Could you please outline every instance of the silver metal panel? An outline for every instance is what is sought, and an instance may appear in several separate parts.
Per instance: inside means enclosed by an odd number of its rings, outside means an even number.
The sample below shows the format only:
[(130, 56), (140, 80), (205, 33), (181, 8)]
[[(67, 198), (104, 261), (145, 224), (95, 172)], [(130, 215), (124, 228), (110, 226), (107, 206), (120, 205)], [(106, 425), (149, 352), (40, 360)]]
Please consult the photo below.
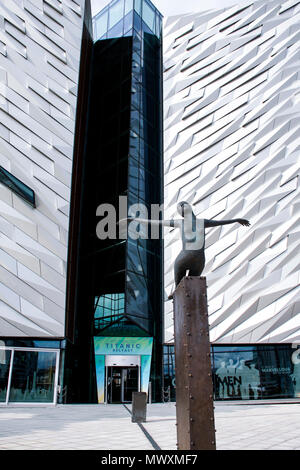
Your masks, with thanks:
[(1, 23), (0, 40), (0, 165), (33, 189), (36, 195), (36, 209), (30, 206), (7, 188), (0, 184), (0, 336), (64, 337), (65, 320), (66, 273), (70, 194), (78, 79), (85, 0), (37, 1), (1, 0), (0, 5), (0, 19)]
[[(268, 2), (245, 2), (227, 9), (167, 18), (164, 25), (164, 103), (165, 205), (165, 219), (176, 217), (176, 205), (182, 199), (194, 204), (197, 216), (209, 219), (228, 219), (242, 217), (251, 220), (251, 228), (232, 225), (206, 230), (206, 267), (203, 273), (207, 278), (211, 341), (219, 343), (252, 343), (300, 342), (300, 264), (299, 260), (300, 218), (299, 160), (300, 153), (300, 76), (298, 64), (300, 55), (300, 2), (273, 0)], [(165, 282), (166, 298), (174, 290), (173, 263), (180, 248), (180, 243), (172, 231), (165, 234)], [(165, 301), (165, 342), (173, 342), (172, 302)]]

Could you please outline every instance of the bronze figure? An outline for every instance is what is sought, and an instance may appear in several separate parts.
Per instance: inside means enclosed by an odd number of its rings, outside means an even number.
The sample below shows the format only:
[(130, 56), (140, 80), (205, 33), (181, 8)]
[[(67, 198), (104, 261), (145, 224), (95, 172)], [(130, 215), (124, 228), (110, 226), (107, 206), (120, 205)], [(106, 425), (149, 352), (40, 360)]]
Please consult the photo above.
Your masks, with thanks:
[(194, 213), (192, 207), (188, 202), (182, 201), (177, 206), (178, 213), (182, 216), (182, 219), (160, 220), (151, 220), (131, 217), (122, 220), (131, 221), (135, 220), (139, 223), (148, 223), (176, 228), (180, 229), (182, 244), (182, 249), (175, 260), (174, 269), (174, 277), (176, 287), (187, 272), (191, 276), (201, 276), (205, 265), (205, 256), (204, 252), (205, 244), (205, 228), (236, 223), (246, 226), (250, 225), (249, 221), (245, 219), (237, 219), (218, 221), (220, 220), (210, 220), (197, 218)]

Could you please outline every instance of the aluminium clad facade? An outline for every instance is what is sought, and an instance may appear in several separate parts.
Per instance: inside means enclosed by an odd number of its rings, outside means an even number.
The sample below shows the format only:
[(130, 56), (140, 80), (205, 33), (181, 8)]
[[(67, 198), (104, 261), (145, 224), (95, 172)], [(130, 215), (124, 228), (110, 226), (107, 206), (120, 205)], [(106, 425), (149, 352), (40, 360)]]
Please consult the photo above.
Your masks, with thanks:
[[(300, 74), (299, 70), (300, 48), (299, 44), (300, 2), (274, 0), (243, 3), (226, 9), (166, 18), (164, 30), (165, 218), (172, 218), (176, 213), (176, 204), (183, 199), (194, 204), (196, 216), (210, 219), (229, 219), (241, 217), (251, 220), (250, 229), (233, 225), (209, 229), (206, 238), (206, 267), (203, 273), (207, 278), (210, 327), (210, 338), (213, 343), (294, 343), (300, 340), (299, 210), (300, 206), (299, 171), (300, 141)], [(171, 233), (165, 239), (165, 288), (168, 296), (173, 289), (173, 263), (181, 244)], [(166, 302), (165, 315), (165, 342), (173, 342), (172, 302)]]
[[(1, 28), (0, 33), (0, 165), (11, 174), (34, 190), (36, 207), (30, 205), (4, 185), (0, 185), (0, 337), (61, 338), (65, 336), (66, 287), (71, 184), (74, 149), (75, 125), (83, 28), (88, 29), (89, 1), (81, 0), (22, 0), (3, 0), (0, 5)], [(87, 13), (85, 26), (84, 21), (85, 7)]]

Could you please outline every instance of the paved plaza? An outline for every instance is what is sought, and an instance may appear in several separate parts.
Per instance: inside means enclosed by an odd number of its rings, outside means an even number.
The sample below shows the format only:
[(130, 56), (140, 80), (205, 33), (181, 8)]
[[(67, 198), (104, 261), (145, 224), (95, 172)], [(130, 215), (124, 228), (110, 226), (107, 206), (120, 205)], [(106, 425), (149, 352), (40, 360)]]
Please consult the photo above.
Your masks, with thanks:
[[(131, 422), (130, 405), (59, 405), (55, 407), (36, 406), (26, 407), (0, 407), (0, 450), (13, 450), (59, 450), (63, 449), (78, 450), (88, 449), (93, 450), (176, 450), (176, 430), (175, 421), (176, 409), (174, 403), (152, 404), (147, 406), (147, 422), (140, 425)], [(300, 450), (300, 404), (291, 403), (271, 404), (227, 404), (215, 403), (216, 441), (218, 450), (283, 450)]]

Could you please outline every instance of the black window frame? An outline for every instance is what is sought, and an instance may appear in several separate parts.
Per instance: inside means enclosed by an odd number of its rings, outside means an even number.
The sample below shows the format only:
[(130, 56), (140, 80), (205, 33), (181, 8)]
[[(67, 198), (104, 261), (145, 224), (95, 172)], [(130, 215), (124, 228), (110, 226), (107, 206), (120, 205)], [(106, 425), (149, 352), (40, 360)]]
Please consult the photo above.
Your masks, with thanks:
[[(19, 196), (28, 203), (34, 208), (36, 208), (35, 192), (27, 185), (20, 180), (20, 179), (13, 175), (0, 165), (0, 183), (1, 183), (7, 187), (13, 192)], [(22, 192), (22, 190), (22, 186), (27, 188), (32, 195), (31, 199), (23, 190)], [(8, 182), (9, 180), (10, 184)]]

